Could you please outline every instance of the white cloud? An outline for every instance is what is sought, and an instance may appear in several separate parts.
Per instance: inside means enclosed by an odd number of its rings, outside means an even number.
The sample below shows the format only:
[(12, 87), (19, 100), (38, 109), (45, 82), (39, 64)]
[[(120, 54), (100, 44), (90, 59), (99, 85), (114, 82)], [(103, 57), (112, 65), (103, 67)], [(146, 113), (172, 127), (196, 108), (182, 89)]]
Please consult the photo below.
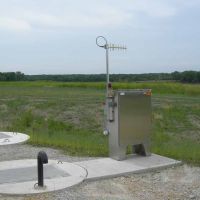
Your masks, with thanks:
[(138, 24), (142, 21), (140, 16), (144, 16), (158, 18), (163, 18), (175, 16), (180, 8), (184, 6), (193, 5), (197, 4), (199, 0), (190, 0), (190, 4), (185, 3), (181, 5), (181, 0), (170, 0), (166, 1), (160, 0), (128, 0), (124, 1), (118, 0), (84, 0), (86, 1), (76, 0), (72, 1), (68, 0), (9, 0), (1, 2), (0, 13), (0, 28), (2, 29), (14, 31), (24, 31), (38, 29), (51, 29), (55, 30), (60, 28), (64, 29), (71, 28), (114, 28), (123, 26), (131, 23), (134, 24)]
[[(175, 15), (177, 11), (177, 9), (174, 5), (173, 3), (169, 3), (169, 1), (153, 0), (136, 0), (133, 2), (132, 0), (132, 10), (135, 11), (142, 12), (144, 14), (155, 17), (169, 17)], [(130, 1), (129, 3), (131, 4)]]
[(1, 16), (1, 28), (4, 28), (8, 30), (28, 30), (36, 28), (44, 29), (48, 28), (52, 29), (59, 28), (84, 28), (82, 27), (91, 28), (101, 27), (107, 28), (118, 27), (126, 24), (133, 20), (135, 15), (139, 12), (146, 13), (147, 15), (154, 16), (164, 17), (173, 15), (175, 13), (175, 9), (162, 1), (156, 0), (152, 1), (148, 0), (127, 0), (122, 2), (121, 0), (109, 0), (111, 1), (103, 0), (85, 0), (84, 2), (79, 0), (72, 1), (64, 0), (53, 0), (49, 1), (45, 0), (42, 1), (32, 0), (25, 1), (21, 0), (16, 1), (12, 0), (7, 0), (6, 3), (2, 3), (0, 10)]
[(30, 25), (27, 21), (21, 20), (10, 18), (0, 17), (0, 29), (3, 30), (18, 31), (27, 31), (31, 30), (31, 26)]
[[(95, 46), (95, 38), (99, 33), (104, 35), (113, 42), (126, 43), (128, 47), (127, 53), (125, 54), (126, 61), (121, 59), (124, 54), (119, 54), (116, 52), (111, 54), (111, 68), (112, 72), (131, 73), (137, 72), (164, 71), (166, 66), (179, 66), (181, 62), (184, 67), (191, 66), (198, 67), (199, 59), (199, 31), (198, 21), (200, 4), (200, 0), (111, 0), (22, 0), (0, 0), (0, 15), (1, 57), (0, 66), (7, 71), (9, 66), (12, 66), (9, 70), (14, 71), (20, 70), (27, 73), (91, 73), (104, 73), (104, 52)], [(13, 66), (25, 66), (21, 69)], [(14, 33), (12, 39), (10, 33)], [(82, 32), (84, 37), (80, 37)]]
[(115, 9), (107, 11), (94, 13), (92, 13), (74, 12), (67, 12), (67, 14), (62, 14), (58, 15), (39, 13), (35, 13), (27, 12), (25, 15), (28, 22), (32, 27), (47, 28), (79, 28), (86, 27), (84, 28), (107, 27), (112, 27), (119, 26), (130, 19), (131, 19), (131, 15), (120, 11)]
[(2, 3), (0, 8), (1, 28), (3, 29), (14, 31), (22, 30), (39, 29), (74, 28), (109, 28), (118, 27), (127, 22), (131, 19), (131, 14), (122, 9), (116, 5), (110, 6), (105, 2), (98, 1), (94, 2), (94, 0), (86, 0), (85, 2), (77, 1), (73, 3), (69, 3), (69, 1), (65, 0), (59, 0), (55, 2), (54, 0), (48, 1), (47, 0), (39, 1), (35, 0), (35, 3), (31, 0), (27, 1), (19, 0), (20, 1), (7, 0), (6, 3)]

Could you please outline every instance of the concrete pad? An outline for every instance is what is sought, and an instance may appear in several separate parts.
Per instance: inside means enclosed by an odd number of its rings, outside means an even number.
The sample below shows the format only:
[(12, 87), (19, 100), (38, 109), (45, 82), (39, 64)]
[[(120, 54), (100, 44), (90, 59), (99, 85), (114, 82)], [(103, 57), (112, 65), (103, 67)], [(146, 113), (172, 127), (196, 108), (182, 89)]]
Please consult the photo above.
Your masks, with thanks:
[(85, 179), (87, 175), (87, 171), (83, 168), (77, 165), (72, 163), (62, 162), (63, 163), (53, 160), (49, 160), (48, 164), (44, 165), (44, 180), (45, 188), (40, 188), (36, 187), (37, 185), (37, 160), (27, 159), (29, 160), (22, 160), (8, 161), (0, 162), (0, 194), (28, 194), (48, 192), (63, 189), (81, 183)]
[(180, 161), (176, 161), (176, 160), (161, 156), (154, 154), (150, 155), (152, 156), (145, 157), (134, 155), (126, 160), (121, 161), (117, 161), (113, 159), (109, 158), (104, 158), (86, 161), (78, 162), (74, 163), (87, 169), (88, 173), (86, 180), (96, 180), (104, 178), (115, 177), (116, 177), (133, 173), (139, 173), (157, 169), (167, 167), (173, 166), (181, 163)]
[(30, 138), (28, 135), (22, 133), (12, 132), (0, 132), (0, 145), (8, 145), (13, 144), (22, 143), (26, 141)]
[[(0, 184), (11, 183), (15, 182), (19, 182), (34, 181), (37, 176), (37, 169), (34, 165), (34, 167), (28, 167), (11, 169), (3, 170), (0, 171)], [(56, 177), (66, 177), (70, 175), (66, 172), (56, 168), (54, 166), (50, 165), (44, 165), (45, 177), (46, 178), (48, 179)]]
[(10, 138), (11, 136), (0, 132), (0, 139)]

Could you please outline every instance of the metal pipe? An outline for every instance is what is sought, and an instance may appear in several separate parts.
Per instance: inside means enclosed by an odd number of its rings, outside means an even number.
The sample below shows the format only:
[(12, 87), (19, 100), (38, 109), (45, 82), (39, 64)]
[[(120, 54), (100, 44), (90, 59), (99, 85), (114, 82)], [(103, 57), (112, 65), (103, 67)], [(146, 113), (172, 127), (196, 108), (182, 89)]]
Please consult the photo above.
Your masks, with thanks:
[(109, 71), (109, 49), (114, 51), (116, 48), (116, 50), (120, 50), (127, 49), (123, 46), (121, 46), (113, 44), (108, 44), (108, 42), (106, 38), (102, 36), (98, 36), (96, 39), (96, 42), (97, 46), (98, 46), (105, 49), (106, 51), (106, 99), (104, 113), (105, 117), (104, 118), (104, 134), (107, 135), (108, 133), (108, 122), (109, 110), (108, 106), (109, 92), (109, 86), (110, 82)]
[(97, 46), (98, 46), (105, 49), (106, 51), (106, 99), (108, 96), (108, 92), (109, 76), (109, 45), (107, 39), (103, 36), (99, 36), (96, 38), (96, 42)]
[(37, 158), (38, 172), (38, 186), (40, 187), (44, 187), (44, 183), (43, 168), (43, 164), (47, 164), (48, 162), (48, 158), (47, 154), (43, 151), (40, 151), (38, 154)]
[(109, 49), (107, 44), (106, 47), (106, 69), (107, 79), (106, 92), (106, 97), (108, 97), (108, 86), (110, 81), (109, 78)]

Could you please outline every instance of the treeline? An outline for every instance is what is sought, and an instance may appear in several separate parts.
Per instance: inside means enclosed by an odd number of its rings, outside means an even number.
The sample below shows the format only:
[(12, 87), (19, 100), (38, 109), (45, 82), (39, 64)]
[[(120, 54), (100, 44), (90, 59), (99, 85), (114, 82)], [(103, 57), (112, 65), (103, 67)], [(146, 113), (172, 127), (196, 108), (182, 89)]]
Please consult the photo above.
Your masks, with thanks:
[(26, 80), (26, 78), (25, 74), (24, 74), (20, 72), (0, 72), (0, 81), (21, 81)]
[[(176, 72), (168, 73), (157, 73), (135, 74), (111, 74), (110, 77), (110, 81), (113, 82), (125, 82), (146, 81), (179, 81), (185, 83), (200, 83), (200, 71), (188, 71), (180, 72), (174, 71)], [(106, 75), (104, 74), (80, 74), (58, 75), (45, 75), (47, 74), (39, 75), (26, 75), (20, 72), (8, 72), (4, 73), (0, 73), (0, 81), (36, 81), (41, 80), (52, 81), (73, 82), (101, 82), (106, 81)]]
[[(106, 75), (104, 74), (72, 74), (70, 75), (30, 75), (26, 76), (27, 80), (47, 80), (56, 81), (75, 82), (101, 82), (106, 81)], [(164, 73), (158, 73), (160, 74), (154, 73), (150, 73), (148, 74), (110, 74), (110, 81), (113, 82), (124, 82), (143, 81), (149, 81), (168, 80), (172, 80), (172, 78), (170, 74)]]

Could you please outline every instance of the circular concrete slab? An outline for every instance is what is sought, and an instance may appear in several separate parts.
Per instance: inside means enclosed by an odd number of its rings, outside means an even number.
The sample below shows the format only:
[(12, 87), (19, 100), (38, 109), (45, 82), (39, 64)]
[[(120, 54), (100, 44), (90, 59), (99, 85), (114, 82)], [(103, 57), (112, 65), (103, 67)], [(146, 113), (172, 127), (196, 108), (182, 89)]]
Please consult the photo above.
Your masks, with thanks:
[(28, 135), (22, 133), (12, 132), (0, 132), (0, 145), (6, 145), (13, 144), (22, 143), (26, 141), (30, 138)]
[(87, 171), (83, 168), (78, 165), (71, 163), (64, 162), (60, 162), (53, 160), (49, 160), (48, 164), (44, 165), (44, 182), (45, 188), (37, 188), (37, 160), (29, 159), (27, 160), (22, 160), (8, 161), (0, 162), (0, 194), (28, 194), (48, 192), (62, 189), (67, 188), (80, 183), (85, 179), (87, 175)]

